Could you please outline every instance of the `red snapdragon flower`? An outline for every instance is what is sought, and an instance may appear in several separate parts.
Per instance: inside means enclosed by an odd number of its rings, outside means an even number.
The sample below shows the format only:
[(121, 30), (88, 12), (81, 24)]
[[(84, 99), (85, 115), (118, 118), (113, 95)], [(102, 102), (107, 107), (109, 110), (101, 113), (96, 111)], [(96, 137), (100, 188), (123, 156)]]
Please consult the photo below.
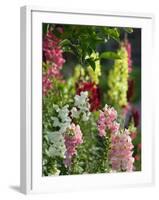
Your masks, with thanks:
[(132, 116), (134, 120), (135, 127), (139, 127), (138, 126), (140, 123), (140, 113), (138, 109), (134, 107), (133, 106), (132, 112)]
[(133, 96), (134, 96), (134, 91), (135, 83), (133, 79), (129, 79), (128, 81), (128, 85), (127, 98), (128, 102), (130, 102), (131, 101)]

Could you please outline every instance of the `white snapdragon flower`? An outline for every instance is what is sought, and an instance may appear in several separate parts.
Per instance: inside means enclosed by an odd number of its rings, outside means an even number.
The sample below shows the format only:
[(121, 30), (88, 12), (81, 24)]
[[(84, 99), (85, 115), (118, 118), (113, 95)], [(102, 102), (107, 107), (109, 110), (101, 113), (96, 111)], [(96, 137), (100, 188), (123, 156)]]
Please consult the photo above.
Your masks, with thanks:
[(74, 102), (75, 106), (79, 107), (79, 108), (84, 106), (84, 104), (85, 106), (88, 101), (88, 93), (86, 90), (85, 92), (81, 92), (80, 95), (77, 95), (74, 97), (75, 103)]
[(49, 148), (48, 153), (50, 157), (56, 157), (54, 156), (64, 157), (64, 156), (66, 149), (64, 141), (64, 137), (63, 136), (59, 131), (54, 131), (56, 132), (48, 132), (48, 138), (51, 143), (50, 147)]
[(53, 121), (53, 126), (56, 127), (60, 127), (61, 125), (61, 124), (58, 118), (56, 117), (51, 117), (51, 118)]
[(72, 118), (79, 118), (80, 112), (76, 109), (78, 108), (74, 107), (71, 109), (71, 114)]
[(69, 105), (65, 105), (65, 106), (60, 109), (59, 109), (58, 113), (58, 117), (60, 118), (62, 122), (70, 122), (71, 120), (69, 116), (69, 112), (70, 112), (68, 108), (69, 108)]
[(86, 91), (82, 92), (81, 91), (80, 95), (76, 95), (74, 98), (74, 106), (76, 106), (72, 108), (71, 112), (71, 116), (74, 118), (79, 118), (81, 115), (81, 119), (84, 121), (88, 121), (91, 113), (90, 112), (90, 105), (88, 101), (89, 101), (88, 96), (88, 92)]
[(68, 130), (66, 129), (69, 129), (71, 125), (70, 122), (63, 122), (65, 123), (61, 123), (61, 126), (59, 131), (62, 135), (63, 134)]
[(72, 121), (69, 115), (69, 111), (70, 112), (68, 108), (69, 108), (69, 105), (65, 105), (64, 107), (60, 108), (59, 109), (58, 105), (54, 105), (54, 107), (57, 113), (58, 113), (57, 116), (58, 117), (54, 117), (50, 118), (53, 120), (53, 127), (58, 127), (60, 128), (59, 131), (60, 134), (64, 134), (66, 132), (67, 128), (70, 128), (71, 121)]

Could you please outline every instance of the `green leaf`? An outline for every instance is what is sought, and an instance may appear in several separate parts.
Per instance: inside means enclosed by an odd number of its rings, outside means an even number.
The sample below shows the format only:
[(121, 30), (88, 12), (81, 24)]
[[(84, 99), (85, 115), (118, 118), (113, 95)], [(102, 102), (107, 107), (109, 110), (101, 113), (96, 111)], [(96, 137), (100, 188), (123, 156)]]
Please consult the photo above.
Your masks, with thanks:
[(93, 69), (94, 71), (95, 69), (95, 62), (90, 58), (88, 59), (86, 59), (86, 64), (87, 62), (89, 66), (90, 64)]
[(63, 52), (65, 52), (70, 53), (75, 55), (74, 51), (72, 50), (70, 46), (64, 46), (63, 48), (62, 46)]
[(119, 29), (115, 28), (105, 28), (104, 30), (106, 35), (108, 36), (108, 40), (110, 38), (112, 38), (117, 41), (121, 40), (120, 39), (120, 34)]
[(124, 28), (125, 31), (129, 33), (132, 33), (133, 32), (133, 28), (125, 27), (127, 28)]
[(43, 35), (47, 35), (45, 34), (47, 33), (49, 28), (49, 24), (45, 24), (44, 22), (43, 27)]
[(62, 40), (59, 44), (61, 46), (66, 46), (71, 44), (71, 41), (67, 39)]
[(121, 58), (117, 53), (113, 52), (105, 52), (100, 55), (100, 59), (114, 59), (112, 60), (117, 59), (121, 59)]

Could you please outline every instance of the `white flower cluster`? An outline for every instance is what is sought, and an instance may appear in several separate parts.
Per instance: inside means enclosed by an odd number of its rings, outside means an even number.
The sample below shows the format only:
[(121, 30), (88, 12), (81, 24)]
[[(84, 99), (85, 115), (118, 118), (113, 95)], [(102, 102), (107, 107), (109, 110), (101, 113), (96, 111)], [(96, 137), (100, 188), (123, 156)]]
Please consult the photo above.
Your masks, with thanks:
[(91, 113), (90, 110), (90, 105), (88, 101), (89, 101), (88, 96), (88, 92), (86, 91), (82, 92), (81, 91), (80, 95), (76, 95), (74, 98), (74, 106), (71, 110), (71, 116), (74, 118), (79, 118), (81, 115), (81, 119), (84, 121), (88, 121)]
[(53, 105), (53, 108), (56, 110), (57, 114), (58, 112), (57, 117), (53, 117), (51, 118), (53, 121), (53, 127), (56, 127), (60, 129), (58, 131), (50, 132), (48, 134), (48, 138), (51, 143), (51, 145), (49, 149), (49, 156), (53, 157), (57, 156), (64, 157), (66, 150), (64, 138), (64, 134), (71, 125), (71, 118), (69, 116), (69, 107), (70, 106), (66, 105), (65, 106), (61, 108), (60, 109), (58, 105)]
[(56, 157), (54, 156), (64, 157), (64, 156), (66, 149), (64, 141), (64, 137), (57, 131), (53, 132), (49, 132), (48, 134), (48, 138), (51, 143), (51, 145), (48, 152), (50, 157)]
[(88, 101), (88, 92), (81, 92), (80, 95), (76, 95), (74, 98), (74, 106), (70, 111), (69, 109), (69, 105), (66, 105), (60, 109), (58, 105), (53, 105), (53, 107), (57, 113), (57, 117), (53, 117), (51, 118), (53, 121), (53, 127), (54, 127), (60, 130), (52, 132), (48, 132), (48, 138), (51, 144), (49, 150), (49, 156), (53, 157), (57, 156), (64, 157), (66, 150), (64, 138), (65, 133), (71, 128), (72, 118), (76, 118), (77, 119), (81, 117), (81, 120), (86, 121), (88, 121), (89, 118), (91, 113), (90, 112), (90, 105)]
[(59, 133), (64, 134), (66, 132), (67, 128), (70, 128), (71, 121), (72, 121), (69, 115), (69, 111), (70, 112), (68, 108), (69, 108), (69, 105), (65, 105), (65, 106), (61, 108), (60, 109), (58, 105), (53, 105), (53, 106), (58, 114), (57, 117), (53, 117), (51, 118), (53, 121), (53, 127), (59, 127), (60, 129), (59, 128)]

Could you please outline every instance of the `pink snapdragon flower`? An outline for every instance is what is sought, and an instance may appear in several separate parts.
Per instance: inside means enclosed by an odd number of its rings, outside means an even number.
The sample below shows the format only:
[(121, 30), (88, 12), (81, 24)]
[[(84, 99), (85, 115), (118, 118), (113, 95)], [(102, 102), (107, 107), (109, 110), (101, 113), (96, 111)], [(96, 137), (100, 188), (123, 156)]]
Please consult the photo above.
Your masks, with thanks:
[(120, 124), (116, 122), (113, 122), (110, 128), (111, 132), (113, 133), (117, 133), (120, 127)]
[(65, 61), (62, 56), (63, 51), (58, 47), (53, 48), (55, 49), (49, 49), (49, 48), (45, 50), (44, 49), (46, 59), (48, 62), (52, 62), (52, 63), (56, 64), (57, 68), (58, 66), (60, 70), (61, 69), (63, 64), (64, 64)]
[(60, 40), (59, 38), (58, 38), (49, 30), (46, 34), (43, 41), (43, 50), (46, 51), (44, 50), (50, 48), (51, 49), (59, 44)]
[(56, 65), (52, 65), (54, 66), (48, 68), (47, 73), (49, 77), (59, 78), (63, 78), (62, 77), (61, 73), (59, 69)]
[(97, 123), (99, 134), (99, 136), (103, 137), (104, 136), (105, 136), (107, 131), (108, 131), (114, 134), (115, 133), (117, 133), (119, 129), (120, 125), (121, 124), (117, 123), (116, 118), (117, 120), (117, 111), (112, 107), (108, 107), (108, 106), (107, 104), (101, 112), (100, 110), (99, 118)]
[(79, 145), (83, 143), (82, 134), (81, 129), (80, 131), (80, 126), (78, 125), (74, 125), (76, 124), (72, 123), (70, 129), (69, 128), (68, 133), (65, 134), (65, 145), (67, 150), (66, 150), (64, 163), (68, 168), (71, 164), (71, 161), (73, 156), (77, 153), (77, 150), (76, 150)]
[(119, 171), (125, 171), (129, 172), (133, 171), (133, 166), (134, 160), (133, 155), (132, 157), (133, 152), (132, 150), (134, 146), (133, 146), (131, 138), (128, 130), (126, 130), (122, 133), (114, 134), (111, 136), (111, 148), (109, 154), (110, 163), (112, 167), (112, 170)]
[[(64, 62), (65, 64), (65, 60), (63, 57), (63, 52), (60, 46), (59, 45), (60, 39), (58, 38), (49, 30), (45, 36), (43, 40), (43, 50), (46, 62), (49, 66), (47, 70), (43, 75), (43, 94), (44, 96), (47, 95), (48, 90), (52, 88), (52, 86), (50, 86), (51, 82), (51, 79), (54, 78), (58, 79), (62, 79), (61, 70), (63, 66)], [(46, 78), (47, 76), (47, 80), (46, 82)]]
[(44, 38), (43, 45), (43, 49), (46, 60), (46, 61), (50, 63), (50, 62), (55, 64), (55, 65), (61, 69), (61, 68), (63, 65), (65, 61), (62, 54), (63, 54), (63, 52), (59, 45), (60, 39), (55, 36), (51, 31), (49, 31)]
[(48, 76), (47, 75), (43, 75), (42, 82), (43, 88), (42, 86), (42, 90), (44, 97), (47, 93), (49, 89), (50, 90), (52, 88), (52, 84)]

